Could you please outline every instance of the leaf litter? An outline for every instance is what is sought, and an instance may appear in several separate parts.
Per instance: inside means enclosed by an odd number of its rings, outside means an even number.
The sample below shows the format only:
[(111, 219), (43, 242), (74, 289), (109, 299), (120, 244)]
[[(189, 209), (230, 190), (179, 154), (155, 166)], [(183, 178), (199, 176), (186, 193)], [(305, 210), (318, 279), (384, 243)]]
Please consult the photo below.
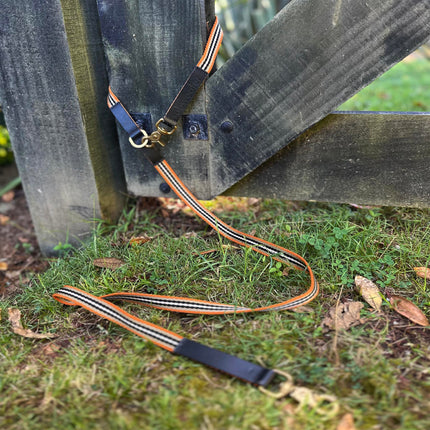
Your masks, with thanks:
[(329, 315), (324, 318), (322, 325), (327, 327), (331, 330), (346, 330), (355, 325), (363, 324), (366, 320), (360, 316), (361, 309), (364, 307), (363, 303), (355, 301), (353, 302), (342, 303), (333, 307), (329, 311)]
[(357, 275), (355, 278), (355, 284), (359, 292), (363, 298), (372, 308), (378, 312), (381, 312), (382, 300), (381, 294), (378, 287), (371, 281), (363, 276)]
[(22, 325), (21, 318), (21, 311), (16, 308), (9, 308), (8, 310), (9, 320), (10, 324), (11, 322), (12, 330), (14, 333), (27, 338), (42, 339), (53, 338), (58, 336), (51, 333), (36, 333), (29, 329), (24, 329)]
[(414, 323), (422, 326), (426, 326), (430, 325), (428, 318), (424, 314), (415, 304), (408, 300), (400, 296), (396, 295), (392, 295), (390, 298), (390, 302), (394, 310), (401, 315), (407, 318)]
[(116, 258), (110, 257), (104, 257), (106, 258), (102, 258), (94, 259), (93, 262), (94, 266), (102, 268), (106, 268), (114, 270), (117, 269), (126, 264), (124, 261)]
[(414, 270), (417, 276), (425, 279), (430, 280), (430, 268), (426, 267), (415, 267)]

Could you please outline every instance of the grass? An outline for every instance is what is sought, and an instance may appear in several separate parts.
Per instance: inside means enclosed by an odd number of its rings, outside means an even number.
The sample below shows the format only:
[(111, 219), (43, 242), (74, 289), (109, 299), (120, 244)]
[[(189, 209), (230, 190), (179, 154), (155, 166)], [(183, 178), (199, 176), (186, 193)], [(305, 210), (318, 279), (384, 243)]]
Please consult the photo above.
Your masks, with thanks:
[(417, 54), (413, 54), (419, 57), (414, 60), (404, 61), (397, 64), (383, 75), (339, 107), (338, 110), (382, 111), (407, 111), (426, 112), (430, 111), (430, 61), (424, 58), (420, 58)]
[[(178, 237), (155, 224), (150, 213), (137, 214), (133, 206), (117, 226), (99, 225), (92, 241), (83, 248), (51, 262), (51, 267), (19, 295), (1, 302), (2, 315), (0, 337), (0, 426), (7, 429), (78, 428), (149, 428), (153, 429), (200, 428), (214, 429), (271, 428), (313, 429), (334, 428), (344, 413), (353, 412), (357, 428), (428, 429), (430, 337), (427, 329), (419, 329), (394, 314), (385, 303), (383, 315), (375, 315), (367, 306), (362, 313), (367, 322), (344, 333), (325, 332), (321, 321), (342, 293), (340, 300), (360, 300), (353, 286), (353, 277), (358, 273), (376, 281), (384, 292), (393, 291), (411, 299), (428, 313), (430, 309), (430, 294), (426, 282), (414, 275), (412, 267), (429, 265), (430, 247), (430, 214), (428, 210), (383, 208), (355, 209), (345, 205), (302, 204), (294, 209), (286, 202), (269, 200), (261, 202), (257, 212), (240, 207), (223, 214), (224, 218), (236, 226), (302, 253), (311, 262), (320, 281), (322, 292), (309, 313), (281, 313), (219, 317), (183, 316), (126, 305), (128, 310), (145, 319), (230, 353), (290, 372), (297, 385), (339, 397), (339, 413), (322, 415), (306, 407), (292, 413), (296, 403), (290, 398), (276, 400), (266, 397), (254, 388), (162, 350), (125, 331), (82, 310), (66, 307), (53, 300), (50, 295), (64, 284), (72, 284), (95, 294), (132, 290), (206, 298), (255, 306), (272, 303), (302, 290), (306, 283), (306, 275), (291, 271), (287, 276), (270, 260), (251, 252), (221, 246), (225, 243), (208, 230)], [(21, 308), (25, 326), (37, 331), (55, 333), (59, 338), (44, 341), (21, 338), (12, 333), (6, 317), (9, 306)], [(99, 257), (121, 258), (127, 264), (116, 270), (96, 268), (91, 261)], [(141, 246), (129, 246), (126, 239), (144, 233), (155, 238)], [(216, 248), (218, 253), (198, 254)]]
[[(207, 229), (199, 229), (196, 233), (178, 236), (157, 224), (154, 212), (138, 211), (132, 203), (116, 227), (100, 223), (91, 240), (80, 249), (52, 261), (49, 270), (32, 280), (29, 288), (0, 302), (0, 427), (9, 430), (58, 428), (67, 429), (308, 429), (335, 429), (344, 414), (352, 412), (357, 429), (424, 430), (430, 428), (430, 329), (418, 327), (397, 315), (385, 301), (382, 314), (376, 314), (366, 305), (362, 311), (363, 323), (343, 332), (328, 331), (322, 327), (323, 318), (338, 301), (361, 300), (354, 287), (354, 276), (358, 274), (374, 280), (384, 294), (395, 293), (410, 299), (429, 316), (430, 310), (430, 293), (428, 281), (416, 277), (412, 267), (430, 265), (430, 211), (426, 209), (384, 208), (359, 209), (344, 205), (308, 203), (296, 204), (275, 200), (260, 201), (257, 206), (248, 205), (246, 200), (221, 199), (208, 203), (216, 210), (223, 209), (222, 218), (239, 228), (294, 250), (308, 258), (320, 282), (321, 294), (304, 314), (291, 312), (229, 316), (201, 316), (179, 315), (127, 305), (129, 311), (154, 323), (245, 359), (289, 371), (297, 385), (338, 397), (339, 410), (332, 414), (329, 405), (321, 405), (323, 414), (309, 407), (299, 407), (291, 397), (277, 400), (267, 397), (254, 388), (179, 357), (174, 356), (127, 332), (82, 310), (63, 306), (50, 297), (63, 284), (71, 284), (98, 295), (116, 291), (139, 291), (186, 296), (257, 306), (273, 303), (302, 291), (308, 282), (305, 274), (291, 271), (286, 275), (276, 263), (255, 253), (230, 247)], [(418, 61), (399, 65), (345, 104), (340, 109), (391, 110), (429, 110), (429, 95), (420, 89), (415, 94), (406, 84), (408, 79), (416, 84), (419, 70), (422, 88), (429, 85), (429, 63)], [(22, 312), (24, 325), (32, 330), (56, 334), (57, 338), (49, 340), (26, 339), (12, 333), (7, 317), (8, 307), (18, 307)], [(115, 257), (126, 263), (117, 270), (96, 268), (92, 262), (99, 257)], [(154, 238), (141, 246), (128, 246), (128, 238), (144, 234)], [(200, 254), (214, 248), (216, 253)]]

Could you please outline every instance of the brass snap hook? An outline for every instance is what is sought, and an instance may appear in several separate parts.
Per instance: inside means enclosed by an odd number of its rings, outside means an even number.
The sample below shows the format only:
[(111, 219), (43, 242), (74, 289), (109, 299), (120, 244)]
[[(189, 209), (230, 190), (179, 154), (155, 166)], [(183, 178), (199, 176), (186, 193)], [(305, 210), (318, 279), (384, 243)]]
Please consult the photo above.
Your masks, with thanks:
[(157, 131), (164, 135), (170, 135), (174, 133), (177, 128), (177, 125), (173, 126), (172, 126), (171, 130), (167, 130), (167, 129), (161, 126), (161, 124), (164, 120), (164, 118), (160, 118), (157, 122), (156, 125)]
[(280, 384), (279, 389), (277, 392), (269, 390), (263, 387), (257, 387), (260, 391), (268, 396), (276, 399), (280, 399), (289, 395), (294, 389), (294, 385), (292, 376), (288, 373), (277, 369), (272, 369), (275, 373), (285, 378), (286, 380)]
[(138, 144), (130, 137), (129, 136), (129, 141), (132, 146), (139, 149), (147, 146), (147, 142), (149, 141), (149, 137), (145, 130), (141, 129), (140, 128), (140, 132), (141, 132), (143, 136), (141, 139), (141, 143), (139, 144)]

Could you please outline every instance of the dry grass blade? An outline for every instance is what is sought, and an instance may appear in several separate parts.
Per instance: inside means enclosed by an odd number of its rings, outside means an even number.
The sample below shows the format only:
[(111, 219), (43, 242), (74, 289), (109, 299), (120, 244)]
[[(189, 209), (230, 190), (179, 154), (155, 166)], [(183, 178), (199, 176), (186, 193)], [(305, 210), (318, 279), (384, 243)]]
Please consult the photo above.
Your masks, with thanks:
[(113, 270), (117, 269), (125, 264), (125, 262), (119, 259), (111, 257), (107, 257), (109, 258), (103, 258), (95, 259), (93, 260), (93, 264), (98, 267), (104, 268), (108, 268)]
[(12, 326), (12, 330), (14, 333), (27, 338), (43, 339), (56, 337), (56, 335), (51, 333), (36, 333), (28, 329), (24, 329), (21, 322), (21, 313), (19, 309), (13, 308), (9, 308), (8, 311), (9, 317), (9, 321)]
[(355, 278), (355, 283), (359, 292), (365, 301), (374, 309), (379, 312), (381, 311), (382, 302), (382, 298), (378, 287), (373, 282), (366, 278), (362, 276), (357, 275)]
[(422, 311), (412, 302), (400, 296), (394, 295), (390, 297), (390, 302), (394, 310), (401, 315), (407, 318), (411, 321), (417, 324), (422, 326), (426, 326), (430, 325), (429, 321)]
[(430, 268), (424, 267), (415, 267), (414, 270), (417, 276), (422, 278), (430, 280)]

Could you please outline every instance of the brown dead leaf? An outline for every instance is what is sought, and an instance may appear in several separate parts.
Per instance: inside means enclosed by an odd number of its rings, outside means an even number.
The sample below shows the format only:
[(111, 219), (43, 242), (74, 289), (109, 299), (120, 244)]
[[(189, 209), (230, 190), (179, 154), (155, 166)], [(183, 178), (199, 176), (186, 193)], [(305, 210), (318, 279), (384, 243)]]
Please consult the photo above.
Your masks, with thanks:
[(10, 217), (6, 216), (7, 215), (0, 214), (0, 225), (5, 225), (10, 221)]
[(355, 427), (353, 415), (350, 413), (346, 413), (341, 419), (337, 427), (336, 426), (336, 430), (356, 430), (356, 427)]
[(352, 326), (364, 323), (364, 319), (360, 319), (360, 310), (364, 307), (363, 303), (359, 302), (349, 302), (332, 307), (329, 311), (329, 315), (324, 318), (322, 324), (333, 330), (347, 330)]
[(429, 321), (422, 311), (412, 302), (400, 296), (392, 295), (390, 298), (390, 302), (394, 310), (398, 313), (407, 318), (414, 323), (422, 326), (426, 326), (430, 325)]
[(382, 298), (378, 287), (373, 282), (366, 278), (362, 276), (357, 275), (355, 278), (355, 283), (359, 292), (366, 302), (374, 309), (379, 312), (381, 312)]
[(290, 267), (285, 267), (283, 271), (282, 270), (282, 275), (284, 276), (288, 276), (291, 269)]
[(414, 270), (417, 276), (422, 278), (430, 280), (430, 268), (424, 267), (415, 267)]
[(139, 245), (143, 244), (152, 240), (152, 238), (150, 237), (143, 236), (140, 236), (136, 237), (132, 237), (129, 242), (130, 245)]
[(14, 191), (10, 191), (3, 194), (3, 196), (1, 198), (3, 202), (8, 203), (12, 201), (13, 200), (15, 196), (15, 192)]
[(24, 329), (21, 322), (21, 313), (19, 309), (13, 308), (9, 308), (8, 311), (9, 317), (9, 321), (12, 326), (12, 330), (14, 333), (27, 338), (43, 339), (56, 337), (56, 335), (51, 333), (36, 333), (28, 329)]
[(119, 259), (111, 257), (95, 259), (94, 258), (93, 263), (96, 267), (107, 268), (114, 270), (117, 269), (125, 264), (125, 262)]
[(0, 262), (0, 271), (7, 271), (8, 269), (8, 264), (5, 262)]
[(291, 309), (291, 310), (296, 313), (313, 313), (314, 311), (314, 309), (309, 306), (304, 305)]
[(60, 346), (54, 343), (51, 343), (44, 346), (41, 351), (44, 357), (48, 357), (53, 358), (57, 357), (59, 355), (58, 353), (61, 348)]

